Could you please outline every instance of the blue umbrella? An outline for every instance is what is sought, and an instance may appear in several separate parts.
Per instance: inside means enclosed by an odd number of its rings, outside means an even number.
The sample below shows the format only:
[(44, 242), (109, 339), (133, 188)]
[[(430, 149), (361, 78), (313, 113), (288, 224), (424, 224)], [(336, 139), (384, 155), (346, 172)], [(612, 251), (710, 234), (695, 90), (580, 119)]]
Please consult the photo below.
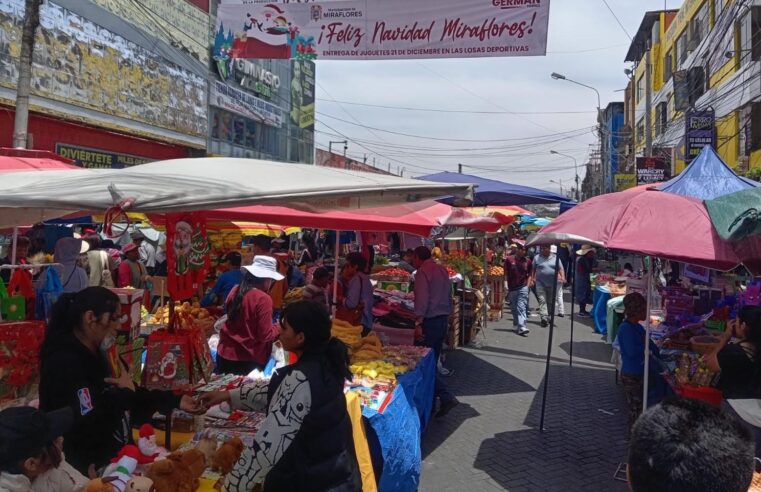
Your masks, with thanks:
[(733, 193), (757, 187), (761, 187), (761, 183), (739, 176), (722, 160), (712, 147), (706, 145), (699, 154), (681, 174), (655, 188), (659, 190), (703, 200), (710, 200)]
[[(473, 206), (518, 205), (564, 203), (576, 203), (567, 197), (540, 189), (483, 178), (473, 175), (450, 172), (444, 172), (420, 177), (416, 179), (445, 183), (465, 183), (477, 185), (474, 195)], [(452, 196), (439, 201), (452, 205), (456, 201)]]

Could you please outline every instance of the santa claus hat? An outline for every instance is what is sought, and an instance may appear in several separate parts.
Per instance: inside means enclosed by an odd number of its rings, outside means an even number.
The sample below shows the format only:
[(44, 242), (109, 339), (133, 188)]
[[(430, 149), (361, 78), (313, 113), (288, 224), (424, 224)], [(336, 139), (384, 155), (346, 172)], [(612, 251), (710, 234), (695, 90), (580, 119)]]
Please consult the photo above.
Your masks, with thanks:
[(142, 438), (148, 438), (154, 436), (155, 436), (155, 431), (154, 427), (149, 424), (146, 423), (141, 426), (139, 430), (139, 437)]

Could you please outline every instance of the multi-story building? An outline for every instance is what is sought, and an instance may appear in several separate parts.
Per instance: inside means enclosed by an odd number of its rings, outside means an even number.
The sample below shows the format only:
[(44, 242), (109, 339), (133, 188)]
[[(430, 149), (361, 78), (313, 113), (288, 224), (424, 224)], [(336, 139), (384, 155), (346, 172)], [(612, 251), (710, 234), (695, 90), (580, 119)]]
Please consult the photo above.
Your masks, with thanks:
[[(26, 138), (28, 147), (59, 152), (87, 167), (123, 167), (148, 161), (205, 154), (207, 142), (208, 1), (164, 0), (56, 0), (42, 2), (33, 58), (29, 123)], [(0, 146), (12, 146), (15, 99), (21, 36), (25, 4), (24, 0), (0, 0)]]
[(626, 59), (635, 63), (631, 86), (635, 107), (633, 114), (633, 144), (631, 150), (636, 155), (666, 156), (670, 159), (673, 172), (680, 172), (705, 144), (712, 144), (725, 162), (740, 172), (761, 167), (761, 58), (761, 0), (686, 0), (678, 11), (648, 12)]
[(622, 139), (624, 122), (624, 102), (611, 102), (601, 113), (601, 160), (602, 162), (604, 181), (602, 188), (607, 193), (615, 190), (615, 175), (618, 174), (620, 166), (620, 148)]
[[(123, 167), (153, 160), (206, 155), (218, 155), (313, 163), (315, 63), (309, 61), (269, 60), (218, 60), (210, 56), (210, 48), (220, 39), (214, 28), (214, 13), (219, 0), (54, 0), (42, 2), (33, 58), (31, 107), (27, 140), (27, 147), (58, 152), (87, 167)], [(25, 0), (0, 0), (0, 146), (12, 146), (15, 98)]]

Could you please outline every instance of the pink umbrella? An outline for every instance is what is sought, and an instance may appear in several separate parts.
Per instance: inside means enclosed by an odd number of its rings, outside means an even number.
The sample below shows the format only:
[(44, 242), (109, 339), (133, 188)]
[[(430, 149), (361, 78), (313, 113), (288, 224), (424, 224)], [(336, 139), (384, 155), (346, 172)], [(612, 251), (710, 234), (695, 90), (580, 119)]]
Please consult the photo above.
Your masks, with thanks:
[(74, 164), (74, 161), (48, 151), (29, 150), (25, 149), (0, 148), (0, 173), (43, 170), (55, 170), (78, 169), (80, 168)]
[[(529, 240), (529, 244), (568, 242), (573, 243), (588, 243), (613, 249), (640, 253), (697, 265), (717, 270), (728, 271), (742, 263), (748, 256), (738, 254), (731, 243), (720, 238), (714, 229), (704, 204), (699, 200), (642, 186), (622, 192), (603, 195), (587, 200), (561, 215)], [(757, 266), (745, 261), (746, 266), (753, 271)]]

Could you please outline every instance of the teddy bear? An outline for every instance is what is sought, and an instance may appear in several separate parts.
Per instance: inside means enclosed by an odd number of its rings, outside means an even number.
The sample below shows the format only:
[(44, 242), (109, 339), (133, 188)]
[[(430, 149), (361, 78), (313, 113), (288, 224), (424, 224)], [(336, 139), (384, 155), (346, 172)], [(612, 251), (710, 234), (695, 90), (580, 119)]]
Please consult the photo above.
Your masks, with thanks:
[(207, 466), (212, 466), (213, 458), (217, 449), (217, 441), (213, 439), (208, 438), (204, 438), (196, 445), (196, 449), (204, 454)]
[(212, 460), (212, 471), (219, 471), (224, 475), (230, 473), (234, 467), (235, 463), (239, 460), (244, 448), (243, 442), (239, 438), (235, 437), (222, 445), (216, 452)]
[(136, 476), (131, 479), (127, 485), (126, 492), (155, 492), (155, 488), (152, 480), (147, 477), (143, 476)]
[(85, 486), (82, 492), (114, 492), (115, 490), (110, 482), (114, 480), (113, 478), (97, 478), (89, 481)]
[(166, 459), (155, 462), (151, 465), (146, 476), (153, 481), (155, 492), (193, 492), (199, 488), (199, 479), (206, 467), (204, 454), (195, 449), (184, 452), (175, 452), (167, 456)]

